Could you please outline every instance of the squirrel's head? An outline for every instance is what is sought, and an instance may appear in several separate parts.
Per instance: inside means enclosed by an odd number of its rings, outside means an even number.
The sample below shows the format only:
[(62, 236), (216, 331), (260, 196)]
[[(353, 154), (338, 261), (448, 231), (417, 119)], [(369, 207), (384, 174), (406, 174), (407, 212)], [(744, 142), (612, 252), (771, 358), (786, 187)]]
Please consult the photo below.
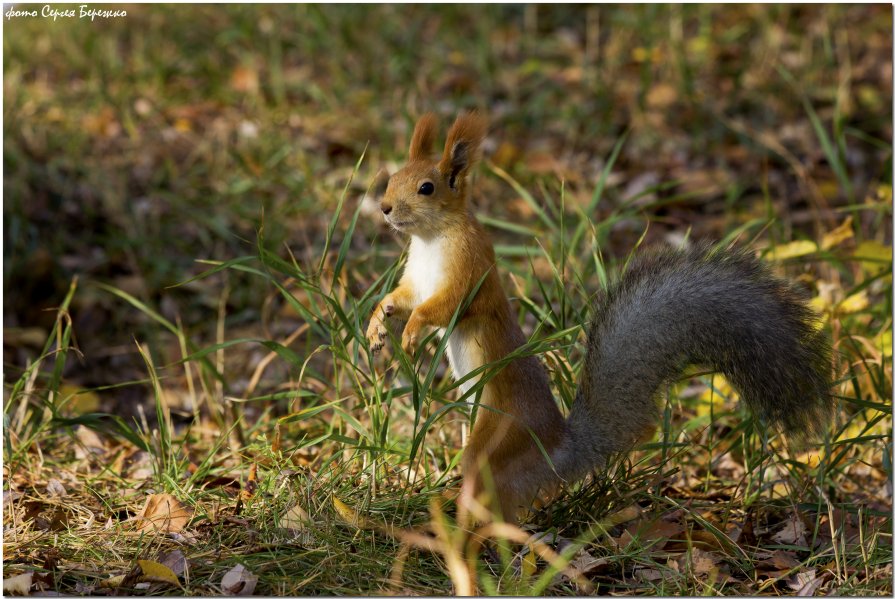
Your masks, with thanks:
[(430, 154), (436, 135), (436, 117), (429, 113), (421, 117), (415, 127), (410, 145), (408, 161), (404, 167), (389, 177), (381, 208), (387, 222), (398, 231), (423, 237), (427, 237), (438, 234), (453, 222), (458, 222), (466, 216), (467, 178), (472, 168), (479, 159), (480, 147), (487, 128), (485, 119), (477, 113), (470, 113), (459, 116), (449, 131), (443, 154), (440, 158), (433, 158)]

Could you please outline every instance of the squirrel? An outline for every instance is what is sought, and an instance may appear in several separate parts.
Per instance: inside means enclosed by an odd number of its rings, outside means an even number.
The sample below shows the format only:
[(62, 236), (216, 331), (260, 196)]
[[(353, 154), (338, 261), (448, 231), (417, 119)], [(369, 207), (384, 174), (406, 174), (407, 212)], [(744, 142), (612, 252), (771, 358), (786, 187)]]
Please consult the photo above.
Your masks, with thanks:
[[(568, 418), (563, 418), (553, 396), (545, 368), (536, 356), (518, 357), (501, 368), (481, 387), (480, 408), (461, 462), (463, 477), (459, 499), (461, 508), (477, 500), (512, 522), (542, 491), (549, 494), (603, 466), (611, 454), (626, 451), (654, 434), (658, 417), (657, 391), (691, 364), (707, 365), (727, 377), (750, 409), (766, 422), (798, 435), (823, 430), (831, 408), (831, 349), (816, 316), (793, 287), (744, 250), (714, 248), (702, 242), (689, 249), (645, 252), (633, 259), (623, 275), (595, 298), (579, 385)], [(429, 156), (436, 137), (436, 117), (430, 113), (420, 117), (413, 131), (407, 164), (388, 178), (380, 208), (389, 226), (410, 237), (408, 256), (399, 285), (382, 299), (373, 312), (365, 335), (374, 354), (383, 347), (389, 319), (406, 321), (400, 343), (411, 356), (427, 327), (447, 328), (466, 297), (476, 292), (448, 337), (446, 353), (457, 381), (480, 367), (500, 360), (527, 342), (500, 282), (490, 236), (468, 208), (469, 174), (479, 159), (487, 127), (484, 117), (475, 112), (460, 115), (450, 128), (441, 159)], [(460, 385), (464, 394), (478, 379), (472, 377)]]

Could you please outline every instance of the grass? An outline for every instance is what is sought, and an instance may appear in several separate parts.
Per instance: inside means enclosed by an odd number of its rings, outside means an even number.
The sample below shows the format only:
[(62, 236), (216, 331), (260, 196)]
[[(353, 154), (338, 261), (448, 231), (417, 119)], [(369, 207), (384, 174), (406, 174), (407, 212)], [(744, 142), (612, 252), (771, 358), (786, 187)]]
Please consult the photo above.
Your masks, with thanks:
[[(851, 596), (892, 593), (891, 450), (891, 9), (886, 7), (704, 6), (615, 7), (249, 6), (133, 7), (126, 19), (87, 26), (76, 21), (4, 21), (4, 578), (30, 573), (30, 589), (85, 594), (120, 592), (143, 594), (220, 594), (223, 576), (239, 562), (257, 577), (257, 594), (446, 594), (475, 589), (486, 594), (795, 594), (804, 589)], [(655, 439), (532, 514), (521, 530), (495, 527), (469, 535), (444, 493), (456, 487), (469, 414), (436, 340), (416, 362), (399, 351), (374, 360), (362, 338), (372, 306), (400, 275), (402, 241), (380, 223), (368, 189), (380, 167), (401, 164), (412, 119), (427, 108), (445, 117), (477, 105), (493, 117), (486, 159), (476, 175), (475, 209), (494, 237), (504, 283), (530, 342), (522, 349), (547, 363), (557, 399), (565, 410), (573, 402), (589, 300), (642, 246), (698, 237), (749, 244), (810, 295), (838, 352), (837, 415), (826, 438), (801, 447), (753, 422), (718, 376), (697, 371), (663, 391), (664, 421)], [(170, 493), (193, 514), (180, 532), (139, 531), (132, 520), (151, 493)], [(177, 585), (147, 580), (139, 560), (162, 561), (177, 549), (187, 558)]]

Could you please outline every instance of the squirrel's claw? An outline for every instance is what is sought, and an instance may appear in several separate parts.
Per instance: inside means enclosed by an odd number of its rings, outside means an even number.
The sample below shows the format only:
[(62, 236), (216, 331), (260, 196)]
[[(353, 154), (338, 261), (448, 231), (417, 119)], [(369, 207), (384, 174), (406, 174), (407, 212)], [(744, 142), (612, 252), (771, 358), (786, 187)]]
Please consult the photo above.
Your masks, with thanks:
[(371, 319), (370, 324), (366, 333), (366, 337), (370, 346), (371, 352), (376, 353), (381, 350), (384, 344), (384, 339), (388, 336), (388, 331), (382, 321), (375, 313)]

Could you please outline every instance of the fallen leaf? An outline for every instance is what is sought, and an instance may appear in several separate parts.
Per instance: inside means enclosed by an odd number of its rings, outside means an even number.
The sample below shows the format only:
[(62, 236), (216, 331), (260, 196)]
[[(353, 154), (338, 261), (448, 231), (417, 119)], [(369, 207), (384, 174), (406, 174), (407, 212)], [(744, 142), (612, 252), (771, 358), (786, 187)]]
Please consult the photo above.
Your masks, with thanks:
[(754, 564), (757, 569), (764, 568), (771, 568), (777, 570), (789, 570), (800, 566), (801, 562), (796, 558), (793, 552), (781, 550), (774, 550), (768, 556), (761, 559)]
[(365, 518), (359, 514), (352, 508), (334, 496), (332, 502), (337, 513), (342, 520), (349, 524), (362, 528), (367, 527), (367, 522)]
[(617, 539), (618, 549), (624, 549), (636, 540), (637, 546), (649, 547), (650, 551), (662, 549), (670, 539), (680, 534), (686, 530), (686, 526), (682, 523), (664, 519), (650, 520), (643, 519), (637, 522), (631, 522)]
[(75, 455), (78, 460), (83, 459), (90, 455), (99, 455), (104, 454), (106, 450), (105, 445), (99, 436), (91, 429), (83, 425), (79, 425), (75, 431), (78, 442), (75, 447)]
[(32, 584), (33, 572), (27, 572), (3, 580), (3, 594), (28, 595)]
[(879, 349), (883, 357), (888, 358), (892, 358), (893, 342), (892, 328), (887, 328), (879, 333), (873, 340), (873, 344), (876, 349)]
[(76, 385), (66, 384), (61, 384), (59, 391), (59, 395), (61, 396), (65, 411), (74, 414), (86, 414), (98, 411), (100, 406), (100, 397), (93, 391), (87, 390)]
[(164, 556), (160, 563), (170, 569), (178, 577), (184, 574), (187, 566), (187, 562), (183, 553), (179, 550), (174, 550)]
[(117, 588), (122, 584), (126, 577), (126, 574), (116, 575), (104, 580), (100, 581), (99, 586), (101, 588)]
[(610, 528), (619, 524), (627, 522), (641, 516), (642, 510), (637, 504), (626, 507), (604, 518), (600, 523), (605, 528)]
[(155, 582), (166, 583), (174, 585), (179, 585), (178, 577), (169, 567), (160, 563), (150, 560), (138, 560), (138, 564), (142, 571), (142, 575), (139, 580), (143, 582)]
[(230, 80), (230, 84), (233, 89), (238, 92), (249, 93), (257, 93), (259, 86), (259, 79), (257, 70), (247, 65), (245, 66), (237, 66), (231, 74)]
[(705, 575), (711, 572), (721, 560), (721, 557), (713, 553), (694, 548), (690, 555), (690, 561), (693, 573), (697, 575)]
[(238, 564), (225, 574), (221, 581), (221, 588), (224, 593), (230, 595), (252, 595), (257, 584), (258, 577), (254, 575), (241, 564)]
[(862, 269), (870, 276), (878, 274), (884, 271), (892, 271), (892, 248), (875, 241), (871, 240), (860, 243), (856, 248), (853, 254), (852, 258), (857, 261), (861, 262)]
[(581, 550), (578, 554), (569, 564), (570, 567), (574, 568), (583, 575), (586, 575), (595, 571), (605, 566), (609, 565), (609, 559), (605, 557), (596, 558), (587, 551)]
[(787, 579), (786, 583), (789, 588), (796, 592), (796, 596), (813, 596), (818, 587), (822, 584), (823, 579), (817, 577), (815, 568), (797, 573), (795, 575)]
[(649, 107), (653, 109), (661, 110), (669, 108), (677, 99), (677, 91), (675, 87), (666, 83), (660, 83), (653, 86), (647, 93), (646, 100)]
[(240, 501), (248, 503), (254, 495), (257, 489), (257, 464), (253, 463), (250, 468), (248, 477), (246, 483), (239, 493)]
[(185, 507), (172, 495), (165, 493), (161, 493), (148, 496), (145, 504), (141, 511), (132, 519), (137, 522), (137, 530), (142, 531), (150, 529), (166, 533), (176, 533), (182, 531), (188, 523), (191, 517), (190, 511)]
[(283, 515), (280, 520), (280, 525), (284, 528), (299, 531), (304, 530), (310, 522), (310, 518), (307, 513), (300, 505), (296, 504)]
[(535, 552), (531, 550), (521, 557), (521, 574), (525, 577), (529, 577), (536, 573), (537, 569), (537, 560)]
[(52, 497), (63, 497), (67, 495), (67, 492), (63, 484), (57, 478), (52, 478), (47, 484), (47, 493)]
[(854, 234), (853, 231), (852, 216), (848, 216), (843, 223), (823, 236), (820, 245), (822, 249), (827, 250), (842, 244), (846, 240), (853, 238)]
[(838, 304), (838, 310), (842, 313), (848, 314), (858, 312), (865, 309), (869, 306), (869, 300), (866, 291), (863, 290), (848, 297)]
[(793, 512), (787, 520), (781, 530), (774, 534), (771, 538), (775, 542), (786, 545), (804, 545), (806, 541), (805, 538), (806, 526), (797, 514)]
[(807, 240), (801, 240), (775, 246), (766, 256), (766, 259), (770, 261), (779, 261), (811, 254), (817, 251), (817, 246), (815, 242)]
[(663, 574), (660, 570), (648, 568), (644, 568), (635, 571), (635, 575), (642, 581), (648, 582), (660, 580), (664, 578)]

